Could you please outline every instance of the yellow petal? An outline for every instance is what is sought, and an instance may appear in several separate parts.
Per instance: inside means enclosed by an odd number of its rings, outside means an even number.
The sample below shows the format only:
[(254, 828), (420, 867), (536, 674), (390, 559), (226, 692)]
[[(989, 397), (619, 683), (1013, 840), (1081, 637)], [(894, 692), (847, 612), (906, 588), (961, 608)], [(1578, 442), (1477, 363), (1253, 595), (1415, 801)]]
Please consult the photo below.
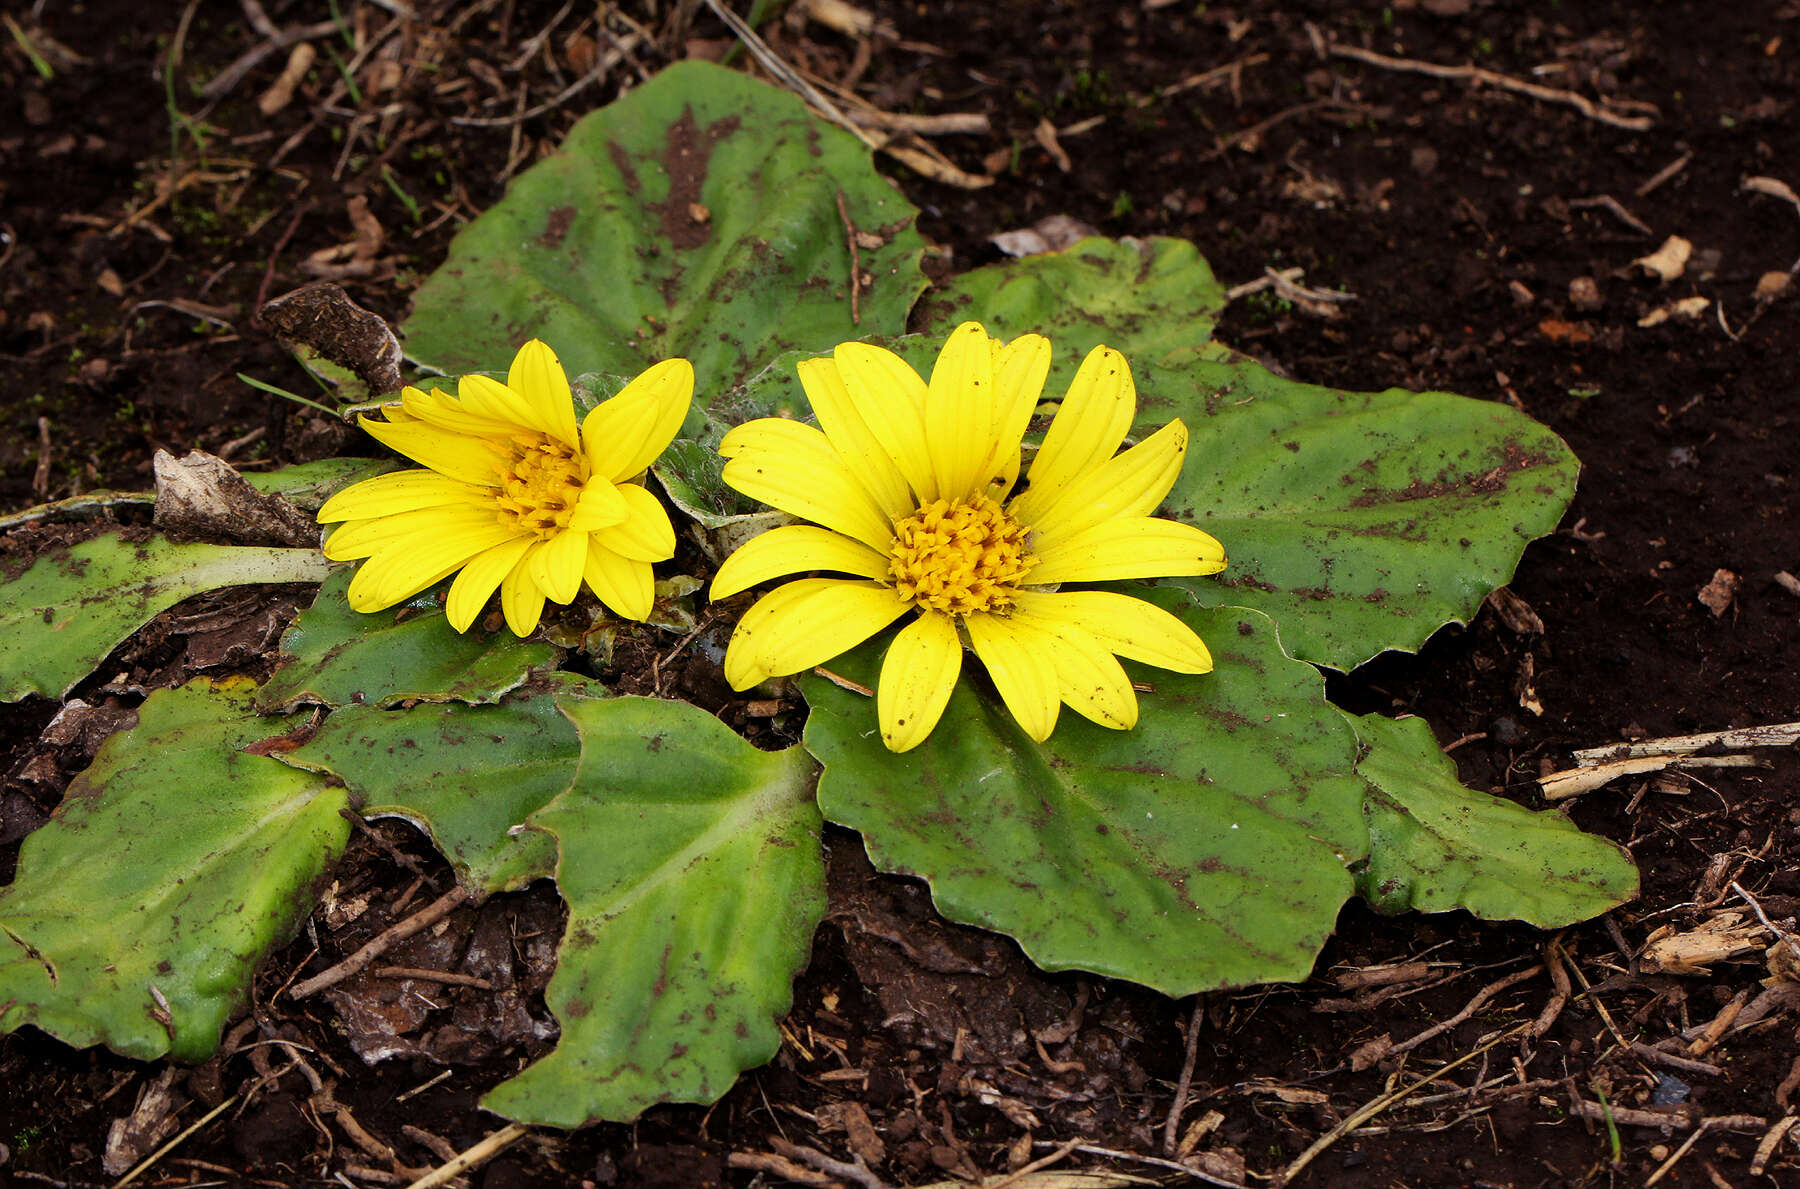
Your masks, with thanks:
[(391, 542), (405, 538), (417, 538), (421, 543), (463, 532), (478, 532), (500, 522), (492, 510), (470, 505), (449, 505), (392, 514), (375, 518), (350, 521), (333, 530), (326, 541), (323, 552), (329, 560), (340, 561), (368, 557)]
[(880, 509), (891, 521), (909, 516), (916, 510), (907, 480), (852, 403), (835, 360), (827, 358), (802, 360), (797, 366), (798, 375), (820, 427), (836, 451), (860, 479)]
[(492, 488), (479, 488), (434, 471), (413, 469), (382, 475), (356, 483), (335, 493), (319, 510), (316, 518), (322, 523), (379, 517), (443, 505), (472, 504), (492, 507)]
[(1010, 713), (1029, 737), (1040, 743), (1053, 732), (1061, 704), (1060, 690), (1055, 670), (1041, 635), (1015, 620), (992, 614), (982, 613), (966, 616), (963, 621), (973, 647), (986, 668)]
[(458, 379), (457, 396), (464, 410), (476, 416), (506, 423), (516, 432), (533, 430), (547, 434), (551, 432), (551, 422), (542, 416), (524, 396), (493, 377), (480, 374), (467, 374)]
[(625, 483), (615, 489), (627, 507), (628, 515), (622, 522), (597, 530), (595, 537), (602, 545), (625, 558), (647, 562), (663, 561), (673, 556), (676, 542), (673, 528), (666, 511), (656, 497), (640, 485)]
[(425, 391), (412, 387), (402, 389), (400, 406), (384, 406), (383, 411), (390, 423), (400, 424), (412, 419), (455, 433), (477, 437), (503, 439), (518, 431), (519, 427), (508, 420), (479, 415), (467, 409), (454, 393), (442, 390)]
[(902, 615), (909, 607), (890, 589), (877, 583), (818, 577), (786, 583), (758, 600), (740, 620), (729, 643), (723, 673), (734, 689), (745, 690), (772, 676), (792, 674), (813, 667), (863, 642)]
[(721, 474), (725, 482), (736, 490), (792, 515), (815, 522), (859, 540), (884, 553), (893, 539), (892, 523), (818, 428), (781, 418), (762, 418), (736, 427), (728, 433), (718, 449), (729, 459)]
[(1038, 563), (1025, 575), (1031, 585), (1212, 574), (1225, 568), (1224, 550), (1218, 541), (1199, 529), (1165, 519), (1146, 517), (1108, 521), (1068, 537), (1035, 555)]
[(1107, 520), (1147, 517), (1160, 504), (1180, 474), (1187, 443), (1186, 426), (1177, 418), (1148, 438), (1071, 482), (1051, 505), (1041, 506), (1031, 522), (1034, 549), (1044, 549)]
[(587, 481), (568, 522), (568, 527), (578, 531), (589, 532), (621, 524), (631, 516), (632, 506), (614, 483), (602, 475), (595, 474)]
[(532, 537), (521, 536), (491, 547), (465, 563), (449, 589), (446, 606), (447, 620), (456, 631), (465, 633), (505, 577), (519, 562), (534, 541)]
[(938, 497), (937, 483), (927, 446), (923, 413), (928, 386), (908, 364), (893, 352), (864, 343), (847, 342), (835, 347), (834, 359), (852, 405), (912, 489), (918, 502), (927, 502)]
[(442, 580), (476, 555), (513, 537), (511, 532), (493, 521), (482, 527), (390, 541), (363, 562), (351, 584), (350, 603), (358, 611), (369, 611), (387, 607), (411, 597)]
[(621, 617), (636, 621), (644, 621), (652, 611), (654, 603), (654, 580), (650, 563), (623, 557), (591, 538), (588, 545), (584, 576), (587, 583), (604, 605)]
[[(508, 626), (518, 637), (525, 637), (533, 631), (540, 621), (545, 598), (543, 593), (532, 578), (529, 553), (507, 573), (500, 586), (503, 613)], [(534, 544), (534, 550), (542, 547)]]
[(597, 406), (583, 422), (581, 436), (595, 472), (617, 483), (631, 478), (647, 469), (669, 445), (686, 417), (691, 402), (694, 385), (694, 370), (685, 358), (660, 361), (631, 381), (620, 393)]
[(1065, 486), (1112, 457), (1118, 450), (1135, 414), (1135, 391), (1127, 361), (1118, 351), (1103, 346), (1094, 348), (1084, 360), (1045, 436), (1028, 475), (1029, 486), (1014, 503), (1014, 514), (1029, 523), (1060, 494)]
[(552, 436), (573, 448), (580, 446), (571, 390), (566, 373), (552, 349), (540, 340), (534, 339), (525, 343), (518, 351), (509, 371), (506, 386), (521, 397), (533, 411), (536, 424), (546, 428)]
[(883, 741), (891, 751), (906, 752), (924, 741), (938, 722), (959, 676), (963, 648), (953, 619), (949, 615), (926, 611), (896, 634), (884, 657), (877, 692), (877, 707)]
[(358, 420), (366, 432), (391, 448), (440, 473), (477, 486), (495, 486), (502, 466), (508, 461), (508, 453), (505, 447), (489, 439), (464, 435), (440, 428), (423, 421), (389, 422), (377, 421), (365, 417)]
[(997, 355), (994, 367), (997, 395), (994, 449), (982, 468), (982, 479), (991, 498), (1003, 499), (1017, 478), (1020, 464), (1022, 439), (1039, 400), (1052, 357), (1051, 343), (1041, 335), (1027, 334), (1005, 345)]
[(588, 533), (572, 530), (565, 530), (557, 533), (527, 555), (533, 581), (548, 600), (562, 604), (571, 603), (579, 592), (588, 553)]
[(926, 441), (940, 498), (962, 499), (978, 493), (985, 485), (984, 466), (996, 448), (995, 431), (997, 392), (994, 376), (994, 348), (980, 323), (965, 322), (949, 335), (932, 371), (925, 400), (924, 422)]
[(1046, 625), (1068, 624), (1085, 630), (1102, 646), (1128, 659), (1183, 673), (1210, 673), (1214, 662), (1202, 640), (1178, 617), (1149, 602), (1113, 591), (1076, 591), (1044, 592), (1021, 590), (1015, 594), (1016, 614)]
[(870, 579), (883, 579), (888, 575), (889, 558), (848, 537), (813, 525), (792, 525), (773, 528), (749, 540), (727, 557), (715, 576), (709, 597), (717, 601), (776, 577), (818, 570), (836, 571)]
[(1130, 679), (1111, 652), (1083, 628), (1064, 622), (1039, 621), (1023, 612), (1016, 612), (1010, 619), (1015, 628), (1026, 627), (1045, 641), (1044, 650), (1055, 672), (1060, 700), (1094, 723), (1112, 729), (1129, 729), (1137, 723), (1138, 707)]

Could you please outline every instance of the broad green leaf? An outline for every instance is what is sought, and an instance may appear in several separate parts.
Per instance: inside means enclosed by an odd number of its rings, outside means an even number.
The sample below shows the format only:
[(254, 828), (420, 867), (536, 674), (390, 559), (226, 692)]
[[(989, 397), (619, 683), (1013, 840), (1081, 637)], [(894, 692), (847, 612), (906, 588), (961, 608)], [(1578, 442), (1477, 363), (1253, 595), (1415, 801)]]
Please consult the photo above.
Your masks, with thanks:
[(812, 762), (799, 747), (776, 753), (758, 751), (702, 710), (684, 703), (640, 698), (564, 698), (563, 707), (580, 732), (581, 756), (572, 787), (529, 820), (558, 842), (557, 882), (570, 914), (546, 999), (563, 1029), (557, 1049), (484, 1097), (483, 1107), (519, 1121), (570, 1128), (601, 1120), (627, 1121), (659, 1101), (710, 1103), (731, 1087), (740, 1071), (768, 1061), (780, 1045), (777, 1021), (791, 1003), (793, 977), (808, 959), (812, 934), (825, 909), (818, 812), (811, 795)]
[(30, 1023), (74, 1046), (102, 1044), (132, 1058), (201, 1061), (216, 1048), (224, 1023), (245, 1000), (257, 961), (296, 928), (312, 906), (312, 889), (348, 839), (347, 796), (320, 778), (241, 749), (280, 730), (280, 724), (253, 714), (248, 682), (201, 683), (153, 693), (142, 705), (136, 727), (108, 738), (88, 770), (76, 778), (49, 822), (25, 839), (14, 882), (0, 892), (0, 1032)]
[[(1356, 742), (1337, 711), (1323, 700), (1318, 670), (1284, 656), (1267, 617), (1244, 609), (1196, 610), (1179, 591), (1161, 591), (1154, 600), (1184, 617), (1213, 650), (1216, 671), (1198, 677), (1134, 668), (1155, 689), (1139, 695), (1139, 725), (1124, 733), (1095, 726), (1066, 709), (1047, 743), (1035, 744), (1015, 725), (971, 655), (939, 725), (923, 746), (896, 756), (878, 738), (874, 701), (812, 676), (800, 682), (810, 708), (804, 742), (824, 765), (818, 800), (826, 818), (859, 830), (877, 867), (924, 877), (946, 918), (1011, 934), (1038, 965), (1050, 970), (1077, 968), (1141, 983), (1172, 995), (1306, 977), (1353, 885), (1346, 867), (1366, 854), (1362, 782), (1353, 775)], [(830, 669), (873, 688), (878, 674), (879, 645), (869, 645), (830, 663)]]
[(280, 649), (290, 658), (262, 688), (256, 701), (266, 711), (283, 710), (307, 702), (335, 707), (353, 704), (385, 706), (404, 700), (493, 702), (553, 665), (558, 650), (542, 642), (520, 640), (503, 627), (484, 631), (479, 620), (465, 634), (453, 631), (431, 593), (400, 607), (367, 614), (351, 610), (346, 596), (352, 570), (345, 566), (326, 580), (311, 607), (302, 612), (283, 637)]
[(316, 550), (173, 543), (157, 535), (136, 542), (113, 533), (42, 554), (27, 570), (0, 583), (0, 701), (11, 701), (33, 694), (60, 698), (89, 674), (113, 649), (160, 612), (182, 600), (216, 588), (250, 584), (318, 582), (328, 574), (330, 566)]
[(300, 767), (329, 771), (345, 782), (365, 817), (401, 816), (424, 828), (456, 870), (461, 884), (483, 897), (554, 875), (556, 850), (552, 838), (536, 830), (513, 831), (570, 785), (579, 751), (576, 733), (550, 696), (538, 696), (484, 706), (422, 704), (402, 711), (351, 705), (333, 714), (313, 739), (281, 758)]
[(1296, 657), (1347, 671), (1385, 649), (1415, 650), (1442, 624), (1470, 619), (1489, 590), (1508, 581), (1527, 543), (1553, 530), (1573, 495), (1578, 463), (1566, 445), (1550, 430), (1507, 406), (1439, 393), (1357, 393), (1288, 381), (1253, 363), (1193, 360), (1150, 370), (1139, 378), (1141, 433), (1181, 416), (1191, 435), (1187, 459), (1163, 512), (1194, 523), (1221, 540), (1231, 564), (1218, 577), (1186, 581), (1203, 603), (1254, 606), (1278, 620), (1283, 644)]
[(1204, 347), (1227, 300), (1224, 288), (1190, 241), (1165, 237), (1111, 239), (1094, 236), (1062, 251), (1008, 261), (963, 273), (924, 295), (917, 324), (927, 339), (940, 343), (961, 321), (980, 321), (991, 334), (1008, 340), (1033, 331), (1050, 337), (1054, 349), (1053, 366), (1045, 399), (1059, 399), (1081, 360), (1091, 348), (1104, 344), (1123, 352), (1136, 368), (1151, 364), (1180, 349)]
[[(634, 376), (663, 357), (686, 356), (698, 371), (698, 408), (787, 349), (819, 349), (872, 332), (898, 333), (924, 282), (918, 264), (924, 242), (912, 226), (917, 211), (872, 168), (868, 149), (851, 136), (811, 117), (798, 97), (710, 63), (688, 61), (669, 67), (620, 100), (577, 123), (558, 152), (520, 175), (503, 199), (458, 234), (445, 264), (418, 289), (403, 335), (410, 358), (449, 374), (504, 367), (522, 340), (535, 336), (550, 343), (571, 373), (597, 370)], [(852, 317), (850, 247), (839, 203), (863, 239), (856, 249), (865, 284)]]
[(397, 464), (390, 460), (371, 458), (333, 458), (283, 467), (270, 472), (245, 472), (242, 477), (258, 492), (280, 495), (303, 509), (315, 511), (336, 491), (353, 483), (397, 469)]
[(1427, 723), (1419, 718), (1396, 720), (1372, 716), (1347, 716), (1366, 752), (1357, 769), (1370, 785), (1365, 811), (1370, 833), (1370, 858), (1355, 870), (1358, 891), (1378, 912), (1395, 913), (1411, 908), (1432, 913), (1460, 908), (1487, 919), (1518, 919), (1543, 928), (1563, 927), (1595, 916), (1637, 895), (1637, 871), (1627, 852), (1604, 838), (1582, 832), (1557, 810), (1533, 812), (1515, 803), (1466, 788), (1458, 780), (1454, 763), (1441, 752)]

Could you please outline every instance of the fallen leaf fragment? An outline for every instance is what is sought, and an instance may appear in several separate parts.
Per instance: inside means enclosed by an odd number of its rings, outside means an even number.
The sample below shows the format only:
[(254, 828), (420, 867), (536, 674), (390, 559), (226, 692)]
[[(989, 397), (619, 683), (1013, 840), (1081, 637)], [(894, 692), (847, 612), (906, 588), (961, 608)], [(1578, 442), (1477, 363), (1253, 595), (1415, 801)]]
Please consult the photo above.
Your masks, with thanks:
[(1551, 342), (1564, 343), (1585, 343), (1592, 340), (1592, 333), (1585, 325), (1555, 318), (1545, 318), (1538, 325), (1538, 331)]
[(1642, 328), (1653, 327), (1675, 317), (1696, 319), (1710, 306), (1710, 299), (1700, 296), (1692, 296), (1655, 309), (1638, 320), (1637, 325)]
[(1716, 618), (1722, 616), (1732, 603), (1740, 583), (1739, 575), (1722, 568), (1716, 570), (1709, 582), (1701, 588), (1697, 595), (1698, 601), (1708, 608)]
[(1693, 244), (1681, 236), (1671, 235), (1656, 252), (1632, 261), (1633, 266), (1642, 268), (1658, 277), (1664, 283), (1679, 278), (1685, 270), (1693, 251)]

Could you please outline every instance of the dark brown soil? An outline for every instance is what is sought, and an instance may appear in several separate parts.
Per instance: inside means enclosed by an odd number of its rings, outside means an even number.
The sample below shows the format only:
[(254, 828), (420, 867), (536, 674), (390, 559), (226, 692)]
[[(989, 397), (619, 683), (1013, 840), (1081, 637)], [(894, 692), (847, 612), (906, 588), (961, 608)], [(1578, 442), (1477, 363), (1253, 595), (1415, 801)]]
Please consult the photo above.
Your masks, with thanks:
[[(1234, 302), (1218, 335), (1299, 378), (1341, 386), (1435, 388), (1518, 404), (1566, 436), (1585, 467), (1565, 526), (1527, 551), (1512, 589), (1542, 617), (1543, 634), (1519, 634), (1491, 612), (1330, 684), (1348, 708), (1424, 714), (1472, 784), (1537, 804), (1535, 776), (1579, 746), (1800, 718), (1800, 598), (1775, 577), (1800, 570), (1796, 485), (1800, 303), (1757, 286), (1800, 259), (1800, 208), (1743, 184), (1754, 176), (1799, 184), (1800, 5), (1442, 0), (913, 5), (881, 0), (866, 44), (790, 14), (763, 27), (781, 54), (891, 111), (986, 113), (993, 130), (936, 142), (965, 171), (997, 175), (991, 188), (968, 191), (883, 160), (956, 270), (1001, 258), (987, 237), (1060, 213), (1112, 234), (1191, 238), (1229, 285), (1299, 266), (1306, 284), (1356, 295), (1330, 320), (1266, 291)], [(1173, 1135), (1213, 1119), (1196, 1144), (1214, 1178), (1262, 1183), (1407, 1073), (1429, 1073), (1548, 1011), (1539, 1040), (1507, 1040), (1334, 1142), (1299, 1182), (1344, 1187), (1640, 1185), (1668, 1160), (1663, 1187), (1800, 1184), (1800, 1145), (1784, 1140), (1750, 1172), (1767, 1129), (1792, 1112), (1800, 1066), (1793, 998), (1764, 995), (1761, 955), (1686, 976), (1645, 973), (1637, 956), (1655, 928), (1690, 929), (1743, 904), (1733, 880), (1779, 920), (1800, 908), (1800, 765), (1786, 752), (1764, 769), (1618, 784), (1578, 800), (1574, 820), (1630, 846), (1644, 874), (1642, 899), (1558, 937), (1460, 916), (1384, 918), (1350, 907), (1310, 982), (1177, 1002), (1107, 979), (1037, 974), (1007, 940), (939, 922), (921, 885), (872, 872), (854, 834), (831, 832), (831, 900), (778, 1057), (712, 1108), (658, 1107), (635, 1124), (529, 1136), (470, 1176), (471, 1184), (689, 1186), (783, 1183), (769, 1156), (795, 1143), (899, 1186), (1003, 1171), (1081, 1140), (1058, 1164), (1184, 1182), (1164, 1142), (1191, 1024), (1196, 1061)], [(264, 39), (230, 3), (167, 7), (94, 0), (10, 7), (21, 36), (0, 39), (0, 508), (101, 488), (146, 489), (153, 447), (212, 449), (249, 468), (332, 454), (347, 436), (319, 415), (241, 384), (239, 372), (305, 395), (313, 384), (253, 318), (260, 300), (332, 274), (365, 306), (396, 319), (453, 234), (578, 117), (673, 56), (722, 53), (728, 37), (703, 6), (627, 4), (654, 43), (558, 107), (512, 126), (455, 125), (549, 102), (581, 74), (594, 13), (541, 0), (399, 6), (347, 0), (293, 103), (266, 117), (255, 106), (287, 57), (269, 54), (208, 110), (196, 89)], [(362, 835), (336, 874), (340, 897), (370, 904), (354, 921), (326, 906), (263, 974), (253, 1016), (218, 1061), (175, 1077), (185, 1126), (232, 1093), (246, 1096), (156, 1164), (141, 1183), (396, 1184), (498, 1128), (473, 1102), (537, 1049), (529, 944), (509, 948), (524, 996), (510, 1016), (459, 987), (417, 1031), (458, 1045), (365, 1066), (348, 1007), (276, 994), (450, 886), (424, 842), (385, 822)], [(33, 700), (0, 714), (0, 876), (142, 685), (251, 662), (210, 639), (221, 616), (291, 615), (292, 591), (179, 607), (118, 657), (133, 680), (81, 691), (110, 716), (45, 731), (57, 707)], [(161, 1071), (23, 1031), (0, 1039), (0, 1185), (99, 1184), (107, 1131)], [(1567, 89), (1648, 126), (1620, 128), (1566, 104), (1329, 54), (1333, 43)], [(1398, 1043), (1456, 1014), (1487, 985), (1545, 960), (1578, 976), (1563, 1004), (1546, 973), (1523, 978), (1411, 1053), (1353, 1071), (1357, 1049), (1384, 1035)], [(454, 916), (456, 937), (553, 937), (555, 898), (544, 890)], [(1677, 233), (1695, 246), (1685, 275), (1665, 284), (1630, 265)], [(1413, 959), (1430, 963), (1424, 980), (1355, 990), (1359, 969)], [(1601, 1098), (1619, 1111), (1674, 1110), (1663, 1128), (1577, 1117)], [(326, 3), (265, 3), (282, 29), (332, 20)], [(1696, 598), (1720, 568), (1740, 579), (1718, 615)], [(280, 1050), (251, 1040), (289, 1040), (331, 1088), (322, 1096)], [(1639, 326), (1655, 307), (1705, 297), (1703, 315)], [(206, 144), (166, 115), (163, 71)], [(350, 95), (338, 70), (374, 41)]]

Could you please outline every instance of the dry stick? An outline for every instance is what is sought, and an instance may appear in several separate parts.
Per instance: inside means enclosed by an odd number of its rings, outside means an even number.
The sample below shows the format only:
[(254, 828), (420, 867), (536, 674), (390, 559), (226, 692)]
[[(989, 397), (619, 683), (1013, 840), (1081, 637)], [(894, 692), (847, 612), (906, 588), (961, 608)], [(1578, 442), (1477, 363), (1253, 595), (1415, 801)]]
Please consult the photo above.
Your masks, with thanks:
[(1673, 769), (1679, 770), (1698, 767), (1759, 767), (1763, 763), (1748, 755), (1705, 756), (1683, 755), (1646, 755), (1620, 759), (1592, 766), (1583, 766), (1551, 773), (1537, 778), (1543, 798), (1552, 801), (1566, 799), (1593, 791), (1625, 776), (1648, 774)]
[[(1123, 1162), (1142, 1164), (1181, 1173), (1190, 1178), (1225, 1189), (1246, 1189), (1242, 1184), (1214, 1176), (1199, 1169), (1172, 1160), (1082, 1143), (1075, 1146), (1074, 1151)], [(1058, 1148), (1062, 1146), (1052, 1141), (1033, 1141), (1033, 1148)]]
[(1163, 1154), (1172, 1157), (1176, 1151), (1179, 1120), (1188, 1102), (1192, 1076), (1197, 1058), (1197, 1045), (1205, 1000), (1204, 995), (1196, 997), (1187, 1031), (1184, 1060), (1174, 1099), (1164, 1127), (1163, 1142)]
[(1500, 979), (1483, 988), (1457, 1013), (1407, 1040), (1393, 1046), (1385, 1055), (1393, 1055), (1406, 1052), (1454, 1028), (1469, 1019), (1497, 994), (1544, 971), (1544, 963), (1538, 963), (1526, 969)]
[(888, 1189), (868, 1166), (859, 1154), (850, 1162), (837, 1160), (814, 1148), (792, 1143), (778, 1136), (768, 1136), (769, 1145), (779, 1154), (788, 1158), (801, 1161), (833, 1177), (855, 1182), (867, 1189)]
[(1025, 1165), (996, 1181), (983, 1185), (981, 1189), (1007, 1189), (1030, 1175), (1065, 1159), (1083, 1143), (1079, 1138), (1065, 1143), (1049, 1154)]
[(393, 946), (432, 925), (469, 899), (469, 894), (459, 885), (414, 915), (382, 932), (349, 957), (324, 972), (293, 987), (289, 993), (292, 999), (304, 998), (356, 974)]
[(413, 979), (451, 985), (466, 986), (482, 990), (493, 990), (493, 985), (490, 980), (476, 976), (453, 972), (414, 968), (386, 966), (375, 968), (370, 972), (374, 977), (392, 979)]
[(513, 1123), (491, 1134), (464, 1151), (452, 1160), (411, 1182), (406, 1189), (433, 1189), (482, 1164), (524, 1136), (530, 1129), (525, 1125)]
[(164, 1156), (231, 1106), (237, 1101), (238, 1095), (234, 1094), (170, 1140), (138, 1164), (112, 1185), (111, 1189), (122, 1189), (151, 1167)]
[[(1277, 1184), (1288, 1184), (1317, 1157), (1364, 1122), (1374, 1117), (1419, 1089), (1492, 1049), (1504, 1041), (1523, 1034), (1527, 1028), (1523, 1026), (1509, 1029), (1486, 1044), (1441, 1067), (1434, 1072), (1406, 1086), (1383, 1095), (1354, 1112), (1313, 1144), (1283, 1170), (1276, 1179)], [(1539, 966), (1528, 973), (1535, 973)]]
[(499, 117), (452, 117), (448, 122), (453, 125), (469, 127), (516, 127), (524, 122), (557, 109), (583, 90), (606, 75), (636, 49), (641, 39), (635, 34), (628, 33), (615, 40), (615, 47), (599, 58), (587, 72), (551, 99), (534, 107)]
[(1569, 206), (1573, 209), (1600, 208), (1606, 210), (1628, 226), (1646, 236), (1654, 234), (1653, 229), (1630, 212), (1612, 196), (1603, 194), (1596, 196), (1569, 200)]
[(1800, 743), (1800, 722), (1785, 723), (1725, 730), (1685, 736), (1669, 737), (1578, 750), (1572, 753), (1579, 766), (1594, 766), (1611, 760), (1643, 756), (1688, 755), (1710, 747), (1730, 749), (1756, 747), (1789, 747)]
[(769, 1153), (733, 1152), (728, 1155), (727, 1161), (728, 1167), (749, 1169), (771, 1173), (784, 1179), (801, 1185), (834, 1186), (840, 1182), (826, 1174), (814, 1171), (784, 1157)]
[(1632, 1042), (1629, 1051), (1633, 1054), (1652, 1062), (1693, 1074), (1713, 1076), (1721, 1075), (1724, 1071), (1720, 1066), (1679, 1056), (1656, 1048), (1644, 1042)]
[(1792, 935), (1774, 925), (1757, 900), (1740, 885), (1736, 880), (1730, 882), (1730, 888), (1749, 904), (1758, 919), (1769, 931), (1786, 944), (1796, 959), (1800, 959), (1800, 947)]
[(1750, 1166), (1750, 1171), (1753, 1176), (1761, 1176), (1781, 1142), (1794, 1127), (1800, 1123), (1800, 1116), (1788, 1115), (1774, 1124), (1758, 1144)]
[(1638, 197), (1646, 196), (1682, 171), (1691, 161), (1693, 156), (1692, 152), (1686, 152), (1636, 188), (1633, 194)]
[(1564, 964), (1568, 959), (1561, 945), (1561, 934), (1556, 934), (1545, 943), (1545, 966), (1553, 986), (1553, 994), (1529, 1029), (1529, 1035), (1536, 1039), (1542, 1037), (1560, 1016), (1571, 994), (1571, 982)]
[(850, 305), (853, 326), (860, 326), (859, 296), (861, 284), (861, 272), (856, 229), (849, 215), (843, 190), (836, 191), (836, 203), (845, 232), (850, 262)]
[(1696, 1127), (1693, 1132), (1644, 1182), (1645, 1189), (1655, 1185), (1659, 1181), (1693, 1148), (1709, 1128), (1710, 1120), (1703, 1120), (1700, 1126)]
[(1389, 70), (1416, 73), (1444, 79), (1461, 79), (1493, 86), (1551, 103), (1563, 104), (1574, 108), (1589, 118), (1605, 124), (1635, 131), (1643, 131), (1654, 125), (1654, 119), (1649, 116), (1624, 116), (1598, 104), (1575, 92), (1549, 87), (1504, 75), (1472, 65), (1444, 66), (1415, 59), (1395, 58), (1355, 47), (1333, 43), (1327, 49), (1332, 56), (1351, 59)]

